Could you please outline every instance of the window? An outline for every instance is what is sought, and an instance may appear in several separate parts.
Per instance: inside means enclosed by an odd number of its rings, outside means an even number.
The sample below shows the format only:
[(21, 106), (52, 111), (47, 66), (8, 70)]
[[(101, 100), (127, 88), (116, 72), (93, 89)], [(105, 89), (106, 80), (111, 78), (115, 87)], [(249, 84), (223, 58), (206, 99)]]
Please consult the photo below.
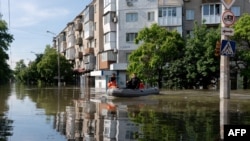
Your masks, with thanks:
[(111, 3), (111, 0), (104, 0), (104, 7), (105, 7)]
[(209, 5), (204, 5), (203, 8), (203, 15), (209, 15)]
[(159, 17), (176, 17), (177, 16), (176, 7), (162, 7), (164, 8), (159, 8)]
[(137, 35), (137, 33), (127, 33), (126, 36), (126, 42), (133, 42)]
[(105, 24), (109, 23), (110, 19), (109, 13), (108, 15), (107, 13), (104, 17), (104, 24)]
[(235, 16), (240, 16), (240, 7), (238, 6), (233, 6), (232, 5), (231, 10)]
[(110, 33), (106, 33), (104, 36), (104, 43), (115, 42), (116, 40), (116, 34), (115, 33), (117, 32), (108, 32)]
[(186, 36), (194, 37), (194, 35), (193, 30), (187, 30), (186, 34), (188, 35)]
[(154, 21), (154, 12), (148, 12), (148, 21)]
[(203, 5), (203, 15), (208, 15), (206, 16), (213, 15), (220, 15), (221, 13), (221, 8), (220, 4), (205, 4), (207, 5)]
[(186, 10), (186, 20), (194, 20), (194, 10)]
[(109, 36), (108, 32), (107, 34), (104, 35), (104, 43), (108, 43), (110, 39)]
[(126, 16), (126, 22), (134, 22), (138, 21), (138, 13), (127, 13)]

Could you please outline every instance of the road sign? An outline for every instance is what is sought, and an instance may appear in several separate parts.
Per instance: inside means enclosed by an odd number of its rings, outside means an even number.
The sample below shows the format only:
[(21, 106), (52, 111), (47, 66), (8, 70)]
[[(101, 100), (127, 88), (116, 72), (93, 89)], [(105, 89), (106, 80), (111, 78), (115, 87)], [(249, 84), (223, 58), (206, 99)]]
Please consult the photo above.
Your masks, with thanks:
[(233, 57), (235, 55), (235, 51), (236, 47), (235, 48), (236, 43), (234, 41), (222, 40), (221, 49), (220, 54), (221, 52), (221, 55)]
[(233, 36), (234, 34), (234, 29), (232, 28), (222, 27), (221, 30), (221, 35)]
[(231, 11), (227, 10), (223, 13), (222, 18), (222, 20), (225, 25), (225, 26), (229, 26), (233, 25), (235, 21), (235, 17), (233, 13)]
[(234, 4), (235, 0), (221, 0), (221, 1), (225, 7), (226, 9), (230, 9), (233, 4)]

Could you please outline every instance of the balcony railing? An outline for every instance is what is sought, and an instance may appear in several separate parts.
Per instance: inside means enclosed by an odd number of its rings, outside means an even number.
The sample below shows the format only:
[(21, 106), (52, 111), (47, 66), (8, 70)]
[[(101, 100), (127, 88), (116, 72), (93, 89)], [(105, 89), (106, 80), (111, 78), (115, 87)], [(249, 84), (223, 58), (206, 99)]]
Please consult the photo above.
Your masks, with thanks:
[(79, 36), (76, 40), (76, 45), (82, 45), (82, 38), (80, 37)]
[(83, 23), (80, 22), (76, 23), (75, 28), (76, 31), (81, 31), (82, 29), (82, 24)]
[(94, 54), (94, 48), (85, 48), (84, 51), (84, 55)]
[(77, 54), (76, 52), (75, 58), (78, 59), (82, 59), (83, 57), (83, 53), (82, 52), (78, 52)]

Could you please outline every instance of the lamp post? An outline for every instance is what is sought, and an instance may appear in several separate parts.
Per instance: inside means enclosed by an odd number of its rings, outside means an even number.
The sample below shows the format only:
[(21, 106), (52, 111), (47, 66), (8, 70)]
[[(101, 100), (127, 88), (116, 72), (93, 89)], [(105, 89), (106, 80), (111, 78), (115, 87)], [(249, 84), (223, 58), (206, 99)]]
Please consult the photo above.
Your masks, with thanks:
[[(57, 41), (57, 47), (58, 53), (57, 58), (58, 72), (58, 87), (62, 86), (61, 85), (61, 83), (60, 78), (61, 80), (60, 75), (60, 49), (58, 39)], [(55, 33), (48, 30), (46, 32), (51, 34), (55, 36), (57, 35)], [(55, 38), (54, 36), (53, 41), (57, 39)]]

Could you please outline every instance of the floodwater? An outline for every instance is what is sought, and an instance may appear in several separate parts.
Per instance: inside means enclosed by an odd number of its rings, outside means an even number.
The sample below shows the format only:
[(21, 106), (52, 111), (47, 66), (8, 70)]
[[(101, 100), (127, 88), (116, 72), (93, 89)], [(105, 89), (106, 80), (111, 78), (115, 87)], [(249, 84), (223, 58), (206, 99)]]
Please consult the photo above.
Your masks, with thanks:
[(108, 97), (103, 93), (97, 92), (93, 89), (87, 91), (75, 86), (69, 87), (63, 87), (40, 88), (11, 84), (13, 85), (0, 86), (0, 140), (3, 141), (140, 141), (218, 141), (223, 139), (223, 125), (227, 124), (250, 125), (250, 90), (231, 91), (230, 99), (219, 99), (219, 91), (215, 90), (208, 90), (162, 91), (160, 95), (156, 95), (131, 98), (114, 98)]

